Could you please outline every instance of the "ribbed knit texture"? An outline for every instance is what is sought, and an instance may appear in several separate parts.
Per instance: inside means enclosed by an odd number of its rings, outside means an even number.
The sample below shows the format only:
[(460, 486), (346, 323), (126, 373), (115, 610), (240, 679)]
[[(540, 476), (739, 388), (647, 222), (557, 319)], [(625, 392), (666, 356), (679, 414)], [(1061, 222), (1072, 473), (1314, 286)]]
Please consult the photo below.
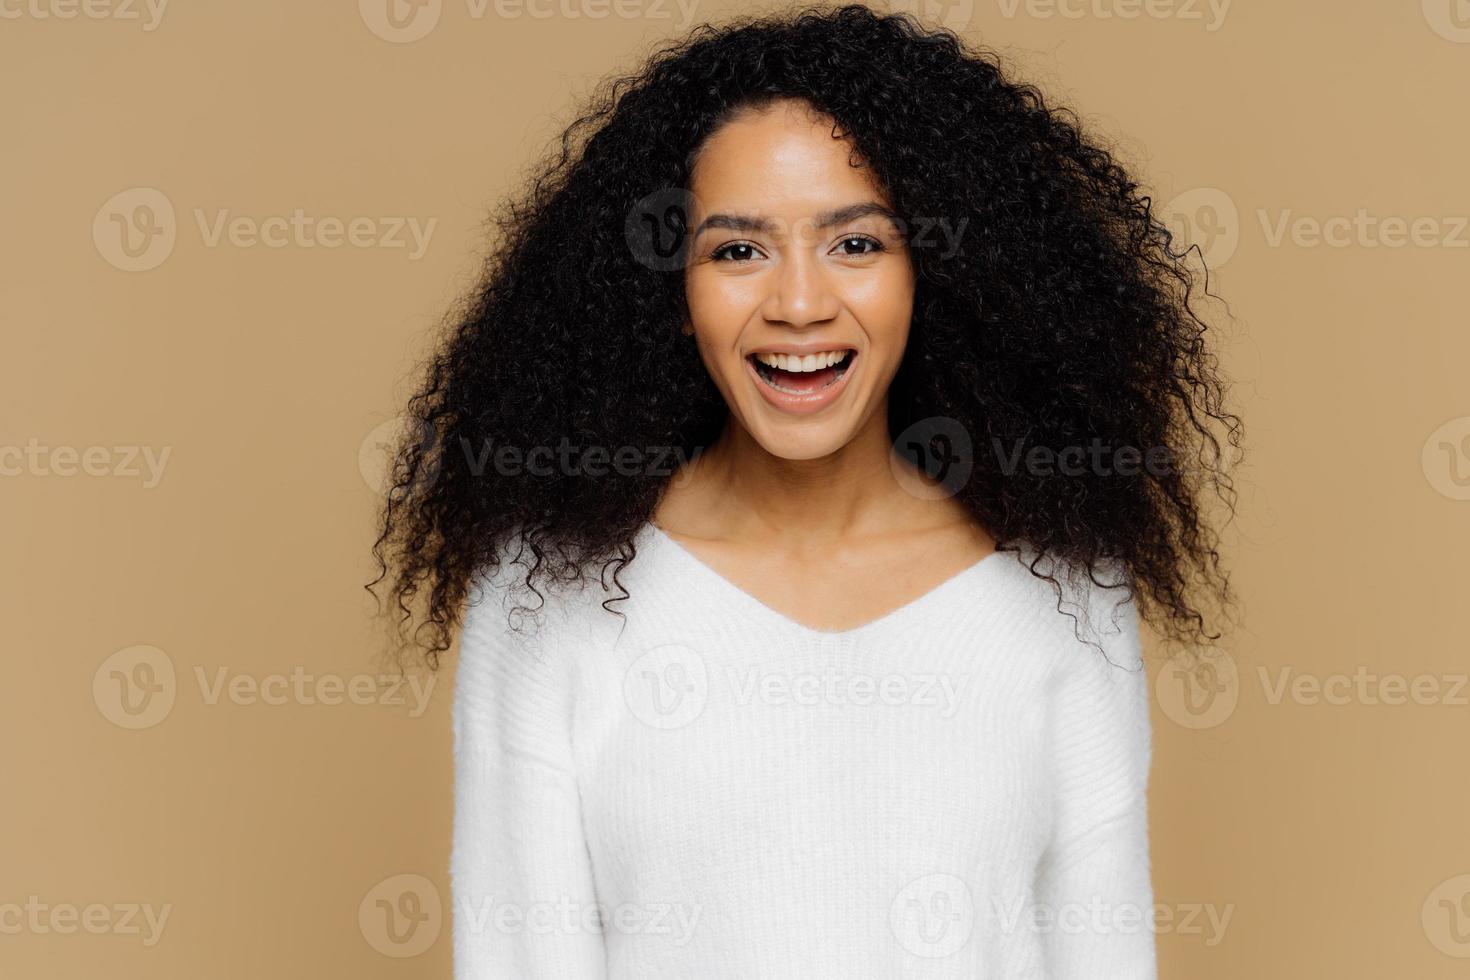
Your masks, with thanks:
[(1090, 589), (1083, 633), (1105, 651), (1078, 640), (1074, 619), (1057, 611), (1057, 593), (1008, 553), (992, 555), (900, 609), (838, 634), (810, 629), (764, 606), (650, 524), (638, 535), (638, 556), (619, 575), (632, 596), (605, 611), (600, 585), (550, 592), (536, 622), (506, 623), (510, 607), (537, 599), (505, 589), (519, 568), (482, 582), (464, 625), (454, 705), (456, 796), (452, 857), (454, 973), (458, 980), (730, 978), (931, 978), (1140, 980), (1156, 978), (1146, 807), (1151, 725), (1134, 605), (1118, 605), (1123, 590)]

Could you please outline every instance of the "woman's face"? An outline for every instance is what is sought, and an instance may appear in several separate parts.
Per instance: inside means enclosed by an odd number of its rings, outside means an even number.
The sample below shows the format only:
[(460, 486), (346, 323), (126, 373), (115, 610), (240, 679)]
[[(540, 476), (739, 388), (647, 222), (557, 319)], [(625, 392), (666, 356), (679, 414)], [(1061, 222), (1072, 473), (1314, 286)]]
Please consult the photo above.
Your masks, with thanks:
[(907, 343), (913, 304), (914, 274), (905, 242), (888, 202), (866, 169), (850, 165), (851, 143), (832, 137), (833, 123), (800, 102), (783, 101), (761, 110), (749, 110), (713, 134), (698, 155), (691, 180), (690, 255), (685, 281), (692, 331), (704, 363), (735, 418), (768, 453), (791, 460), (820, 458), (843, 448), (866, 424), (886, 424), (887, 391)]

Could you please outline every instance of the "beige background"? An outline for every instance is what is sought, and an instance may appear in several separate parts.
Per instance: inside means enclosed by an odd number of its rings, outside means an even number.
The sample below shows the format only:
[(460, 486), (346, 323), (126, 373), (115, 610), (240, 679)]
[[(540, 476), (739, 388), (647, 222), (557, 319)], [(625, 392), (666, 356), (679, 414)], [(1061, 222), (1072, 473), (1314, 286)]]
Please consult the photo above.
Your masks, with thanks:
[[(0, 692), (5, 798), (0, 810), (0, 973), (7, 977), (448, 977), (449, 682), (392, 692), (375, 681), (381, 638), (365, 594), (381, 427), (395, 416), (433, 326), (476, 270), (486, 208), (510, 188), (591, 83), (688, 22), (726, 17), (734, 5), (704, 1), (427, 1), (395, 28), (379, 0), (142, 5), (142, 0), (0, 1), (0, 79), (3, 83), (0, 437), (5, 673)], [(1163, 977), (1460, 978), (1470, 967), (1470, 693), (1464, 623), (1470, 531), (1470, 351), (1466, 96), (1470, 89), (1470, 3), (1153, 0), (974, 0), (929, 11), (990, 46), (1110, 135), (1209, 255), (1234, 316), (1216, 335), (1250, 428), (1239, 521), (1227, 540), (1246, 619), (1218, 673), (1157, 675), (1152, 821)], [(268, 245), (253, 238), (299, 210), (314, 226)], [(334, 246), (327, 218), (358, 222), (356, 242)], [(420, 255), (408, 219), (431, 231)]]

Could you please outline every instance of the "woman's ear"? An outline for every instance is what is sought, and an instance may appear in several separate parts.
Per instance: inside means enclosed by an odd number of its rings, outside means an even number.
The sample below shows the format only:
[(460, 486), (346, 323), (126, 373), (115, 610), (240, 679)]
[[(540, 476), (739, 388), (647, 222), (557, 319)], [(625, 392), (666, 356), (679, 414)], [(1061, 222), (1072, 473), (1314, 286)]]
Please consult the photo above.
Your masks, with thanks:
[(686, 319), (681, 326), (681, 332), (686, 336), (693, 336), (694, 332), (691, 322)]

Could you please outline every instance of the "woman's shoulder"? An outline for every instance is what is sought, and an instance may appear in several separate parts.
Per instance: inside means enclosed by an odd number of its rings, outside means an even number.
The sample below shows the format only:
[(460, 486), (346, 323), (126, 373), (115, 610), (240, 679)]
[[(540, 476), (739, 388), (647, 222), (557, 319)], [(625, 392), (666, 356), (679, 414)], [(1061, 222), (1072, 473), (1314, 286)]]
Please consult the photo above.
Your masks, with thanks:
[(513, 536), (494, 550), (494, 560), (483, 562), (469, 578), (461, 644), (490, 640), (540, 650), (564, 639), (586, 644), (611, 616), (608, 603), (625, 595), (626, 589), (619, 585), (630, 577), (618, 569), (626, 563), (616, 555), (601, 559), (545, 546), (534, 546), (523, 536)]
[(519, 712), (534, 710), (541, 719), (561, 718), (580, 682), (587, 653), (596, 648), (594, 609), (602, 611), (593, 594), (601, 589), (557, 574), (555, 564), (541, 560), (521, 541), (497, 548), (494, 560), (483, 563), (470, 577), (460, 632), (455, 700), (460, 712), (499, 710)]
[(1084, 660), (1100, 660), (1128, 670), (1141, 667), (1138, 604), (1126, 565), (1120, 559), (1103, 559), (1090, 564), (1045, 552), (1023, 542), (1014, 549), (1000, 552), (991, 559), (999, 563), (1004, 602), (1012, 606), (1011, 613), (1027, 625), (1027, 634), (1052, 654), (1052, 668), (1063, 669)]

